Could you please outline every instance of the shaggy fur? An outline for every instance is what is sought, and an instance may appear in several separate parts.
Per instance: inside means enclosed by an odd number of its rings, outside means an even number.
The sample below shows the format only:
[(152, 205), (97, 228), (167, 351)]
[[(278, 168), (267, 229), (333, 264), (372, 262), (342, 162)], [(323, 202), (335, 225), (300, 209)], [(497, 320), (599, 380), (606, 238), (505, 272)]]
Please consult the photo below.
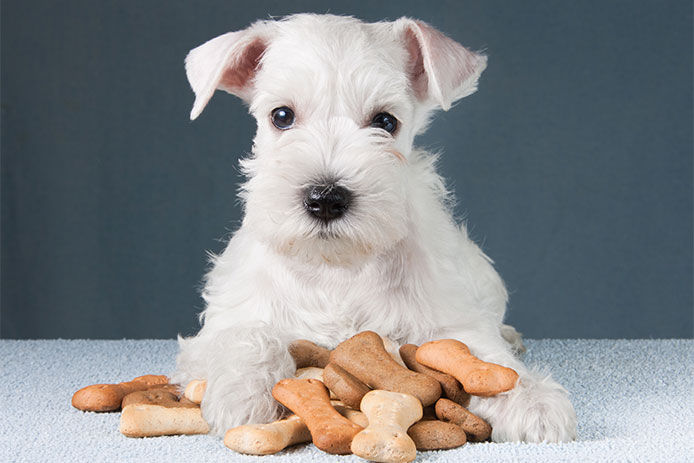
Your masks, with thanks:
[[(469, 409), (491, 422), (494, 441), (568, 441), (576, 436), (576, 417), (566, 391), (547, 375), (528, 369), (513, 353), (522, 348), (518, 332), (503, 323), (508, 294), (490, 259), (469, 238), (464, 226), (455, 223), (450, 210), (451, 198), (435, 168), (435, 156), (413, 147), (414, 136), (423, 131), (435, 109), (448, 109), (457, 100), (474, 92), (487, 57), (471, 52), (425, 23), (405, 18), (392, 22), (364, 23), (352, 18), (327, 15), (296, 15), (277, 21), (260, 21), (245, 30), (222, 35), (191, 51), (185, 65), (196, 99), (190, 118), (197, 118), (217, 88), (233, 93), (246, 101), (259, 124), (251, 156), (240, 162), (247, 180), (240, 189), (245, 218), (221, 255), (214, 257), (202, 291), (207, 307), (201, 315), (202, 328), (195, 337), (179, 338), (180, 352), (172, 380), (184, 384), (195, 378), (207, 378), (208, 388), (202, 404), (203, 415), (217, 434), (244, 423), (271, 421), (282, 412), (269, 393), (276, 381), (294, 374), (295, 366), (286, 349), (289, 341), (303, 337), (330, 348), (360, 331), (373, 330), (401, 344), (451, 337), (464, 341), (479, 358), (514, 368), (521, 375), (516, 389), (492, 398), (474, 398)], [(305, 187), (328, 179), (352, 191), (355, 199), (343, 217), (324, 224), (306, 213), (302, 200)], [(272, 109), (287, 105), (297, 113), (294, 127), (281, 132), (270, 123)], [(375, 114), (387, 111), (397, 117), (399, 125), (394, 135), (368, 125)]]

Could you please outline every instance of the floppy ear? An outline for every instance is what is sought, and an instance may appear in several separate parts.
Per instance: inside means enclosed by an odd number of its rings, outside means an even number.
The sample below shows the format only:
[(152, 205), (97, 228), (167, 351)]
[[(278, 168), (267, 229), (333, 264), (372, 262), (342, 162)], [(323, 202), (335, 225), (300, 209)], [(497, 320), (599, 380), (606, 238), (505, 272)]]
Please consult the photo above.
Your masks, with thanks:
[(252, 83), (258, 67), (260, 59), (267, 46), (267, 42), (264, 24), (255, 24), (247, 29), (222, 35), (207, 42), (190, 51), (185, 60), (185, 65), (187, 77), (196, 97), (190, 116), (191, 120), (197, 118), (213, 95), (216, 89), (221, 89), (235, 95), (248, 102), (252, 95)]
[(431, 26), (421, 21), (404, 18), (395, 21), (395, 29), (401, 36), (409, 56), (408, 69), (412, 87), (417, 97), (422, 101), (426, 101), (436, 104), (446, 111), (450, 108), (453, 102), (475, 92), (477, 88), (477, 82), (487, 63), (487, 57), (483, 55), (472, 52)]

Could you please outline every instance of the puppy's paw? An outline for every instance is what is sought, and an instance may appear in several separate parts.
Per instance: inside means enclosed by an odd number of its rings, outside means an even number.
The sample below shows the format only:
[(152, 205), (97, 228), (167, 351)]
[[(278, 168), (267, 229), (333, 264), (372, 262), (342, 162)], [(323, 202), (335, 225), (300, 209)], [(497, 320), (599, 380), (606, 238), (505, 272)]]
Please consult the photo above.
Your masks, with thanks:
[(229, 429), (240, 425), (252, 423), (268, 423), (279, 419), (282, 414), (282, 408), (272, 397), (269, 391), (264, 387), (257, 391), (243, 391), (243, 384), (232, 382), (211, 382), (201, 404), (203, 418), (207, 421), (211, 429), (211, 434), (222, 436)]
[(542, 376), (530, 374), (521, 377), (515, 389), (495, 397), (487, 398), (476, 398), (470, 407), (489, 421), (493, 428), (492, 440), (496, 442), (566, 442), (575, 440), (577, 424), (575, 410), (568, 397), (568, 392), (548, 375)]

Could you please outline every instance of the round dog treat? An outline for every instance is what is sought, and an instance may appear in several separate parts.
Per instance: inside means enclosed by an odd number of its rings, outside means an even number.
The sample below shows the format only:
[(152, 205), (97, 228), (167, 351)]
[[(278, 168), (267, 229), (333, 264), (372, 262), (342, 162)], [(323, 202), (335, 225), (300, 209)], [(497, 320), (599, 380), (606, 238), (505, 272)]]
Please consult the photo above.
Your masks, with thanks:
[(179, 400), (178, 396), (169, 390), (163, 389), (152, 389), (145, 391), (138, 391), (130, 394), (123, 399), (124, 404), (120, 422), (120, 432), (129, 437), (150, 437), (168, 435), (191, 434), (205, 434), (209, 432), (209, 427), (202, 417), (199, 406), (183, 397)]
[(419, 347), (416, 352), (416, 360), (426, 366), (451, 375), (461, 382), (465, 391), (469, 394), (486, 397), (510, 390), (514, 387), (519, 375), (512, 369), (497, 364), (485, 362), (471, 354), (467, 346), (462, 342), (452, 339), (445, 339), (426, 343)]
[(355, 409), (359, 408), (363, 396), (371, 390), (368, 386), (340, 367), (333, 363), (329, 363), (323, 371), (323, 382), (344, 404)]
[(416, 446), (417, 450), (442, 450), (456, 448), (466, 443), (467, 439), (465, 431), (460, 427), (454, 424), (438, 420), (423, 420), (412, 425), (407, 432), (414, 442)]
[(272, 391), (273, 397), (300, 417), (309, 429), (314, 443), (318, 448), (329, 453), (338, 454), (350, 454), (350, 445), (353, 437), (364, 428), (353, 423), (338, 413), (330, 402), (328, 391), (324, 384), (318, 380), (310, 379), (303, 380), (297, 379), (283, 379), (276, 384)]
[(72, 404), (74, 407), (84, 411), (95, 411), (99, 412), (110, 411), (114, 411), (120, 409), (123, 398), (129, 393), (159, 386), (168, 383), (168, 378), (163, 375), (145, 375), (133, 379), (132, 381), (115, 384), (98, 384), (87, 386), (75, 392), (72, 398)]
[(330, 362), (336, 364), (373, 389), (378, 389), (409, 394), (419, 399), (423, 406), (431, 405), (441, 396), (441, 388), (439, 382), (429, 376), (409, 370), (396, 362), (387, 352), (379, 335), (371, 331), (364, 331), (341, 343), (330, 353)]
[(200, 404), (204, 396), (206, 390), (207, 384), (207, 380), (191, 380), (186, 387), (184, 392), (184, 396), (193, 403)]
[(414, 442), (407, 434), (408, 428), (422, 417), (422, 407), (419, 399), (408, 394), (379, 390), (374, 390), (365, 395), (361, 404), (361, 409), (368, 419), (369, 425), (354, 437), (351, 447), (354, 454), (371, 461), (390, 463), (402, 463), (414, 460), (416, 456), (416, 447)]
[(465, 431), (470, 441), (485, 441), (491, 436), (492, 428), (487, 422), (460, 405), (447, 399), (442, 398), (437, 401), (435, 408), (436, 414), (439, 419), (445, 421), (450, 422), (458, 426)]
[(411, 344), (406, 344), (401, 346), (399, 352), (402, 359), (407, 367), (412, 370), (429, 376), (437, 380), (440, 384), (444, 395), (449, 399), (464, 406), (469, 405), (470, 395), (465, 392), (461, 384), (453, 377), (447, 374), (434, 370), (423, 365), (416, 361), (416, 353), (418, 346)]
[(295, 360), (297, 369), (308, 367), (313, 367), (324, 368), (329, 361), (330, 351), (310, 341), (301, 339), (293, 341), (288, 348), (290, 354)]

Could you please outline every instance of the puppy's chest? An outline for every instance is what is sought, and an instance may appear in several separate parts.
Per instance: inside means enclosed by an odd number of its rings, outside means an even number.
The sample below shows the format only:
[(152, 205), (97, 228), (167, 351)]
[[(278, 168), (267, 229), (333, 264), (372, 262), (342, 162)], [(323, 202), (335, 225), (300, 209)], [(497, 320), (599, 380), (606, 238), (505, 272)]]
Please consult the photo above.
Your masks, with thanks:
[(295, 303), (313, 312), (341, 318), (344, 316), (355, 315), (361, 311), (368, 311), (371, 306), (376, 305), (385, 298), (388, 288), (384, 286), (377, 275), (336, 272), (304, 280), (301, 285), (304, 290), (299, 293)]
[(296, 314), (311, 318), (314, 322), (318, 321), (343, 323), (347, 320), (358, 318), (377, 307), (382, 305), (392, 291), (391, 285), (384, 281), (382, 273), (372, 266), (357, 270), (351, 269), (329, 268), (304, 269), (300, 271), (288, 272), (276, 283), (280, 283), (277, 296), (284, 302), (284, 309)]

